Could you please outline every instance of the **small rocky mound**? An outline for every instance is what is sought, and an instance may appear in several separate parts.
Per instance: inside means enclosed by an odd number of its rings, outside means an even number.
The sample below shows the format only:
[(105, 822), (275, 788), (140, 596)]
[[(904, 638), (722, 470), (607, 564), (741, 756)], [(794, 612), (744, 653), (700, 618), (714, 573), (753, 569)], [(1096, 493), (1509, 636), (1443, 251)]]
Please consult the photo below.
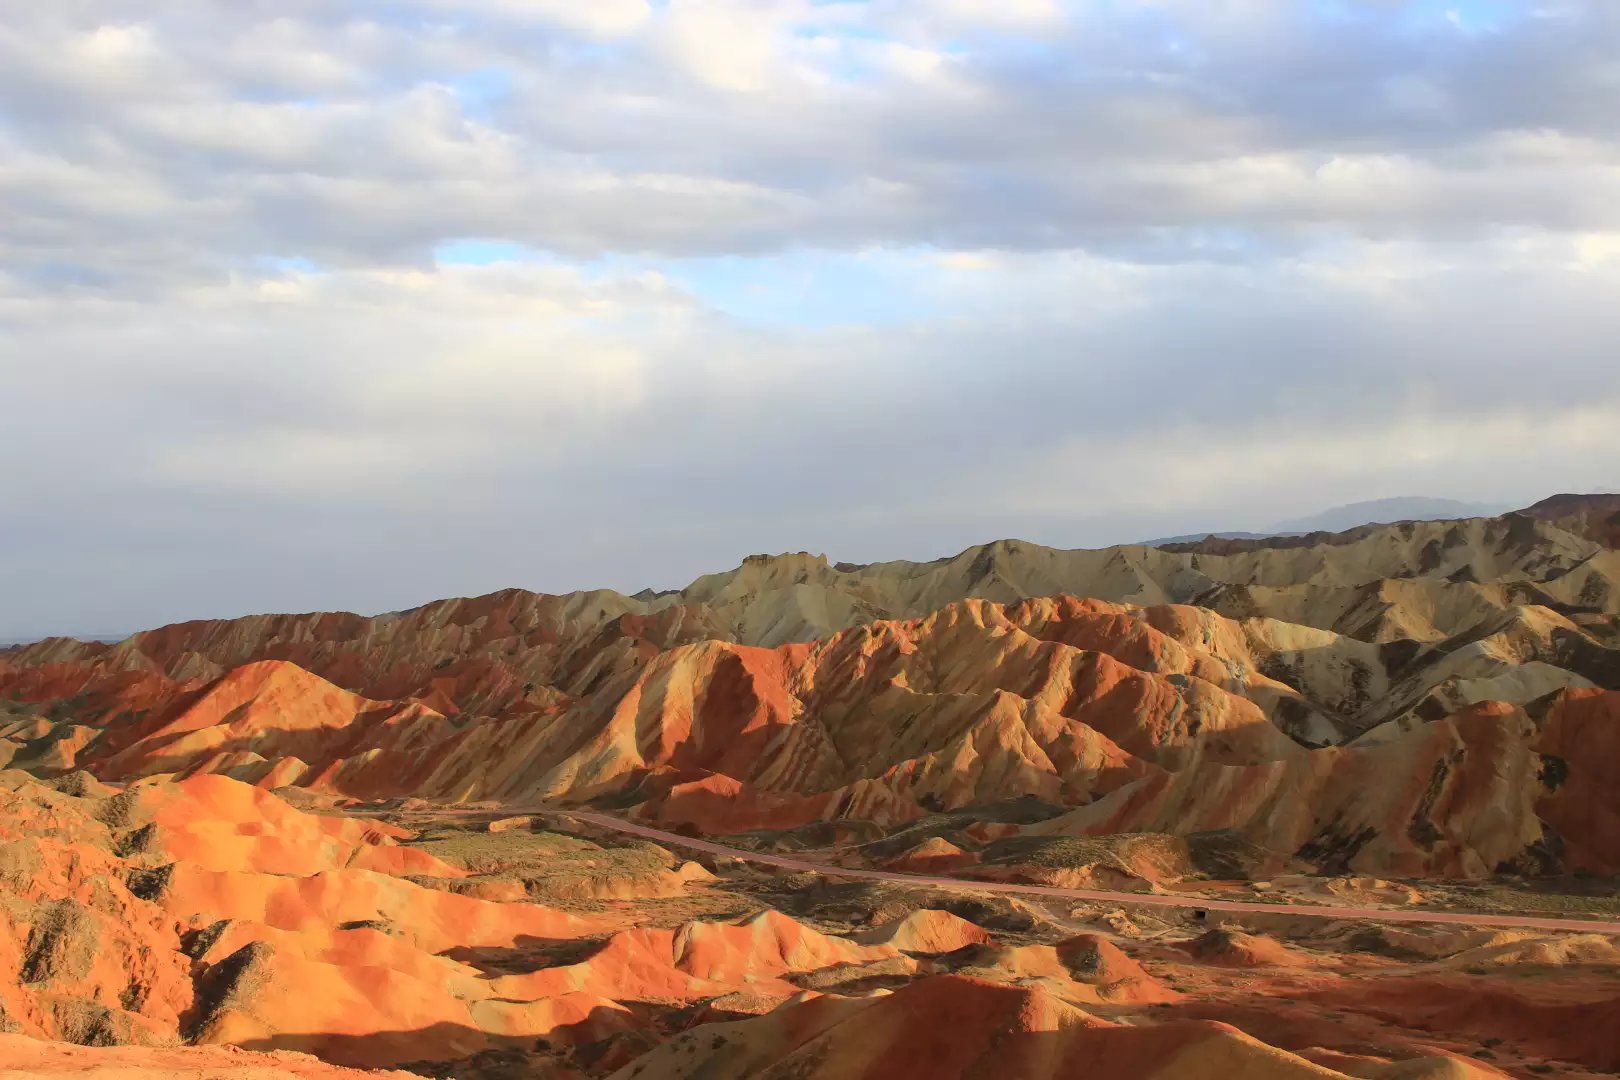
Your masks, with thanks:
[(1102, 986), (1119, 986), (1130, 983), (1145, 983), (1153, 981), (1143, 968), (1113, 943), (1099, 935), (1090, 933), (1073, 936), (1054, 945), (1055, 952), (1073, 977), (1081, 981)]
[(917, 964), (890, 946), (861, 944), (819, 932), (777, 912), (767, 911), (737, 922), (688, 922), (673, 930), (638, 928), (616, 932), (575, 962), (504, 975), (490, 980), (487, 991), (502, 1001), (542, 1002), (576, 992), (616, 1001), (686, 1005), (708, 1001), (743, 990), (770, 1007), (799, 993), (808, 974), (830, 970), (829, 983), (854, 982), (871, 975), (913, 972)]
[(1284, 944), (1266, 935), (1255, 935), (1224, 927), (1212, 929), (1199, 937), (1183, 944), (1184, 950), (1201, 962), (1215, 966), (1235, 968), (1278, 967), (1301, 967), (1303, 961)]
[(1052, 945), (1030, 945), (1014, 947), (974, 945), (940, 958), (940, 963), (958, 974), (1000, 982), (1021, 984), (1031, 980), (1045, 980), (1068, 1001), (1092, 1003), (1149, 1003), (1173, 1001), (1180, 996), (1153, 978), (1139, 964), (1106, 939), (1097, 934), (1081, 934)]
[(523, 818), (508, 818), (477, 828), (442, 827), (425, 833), (412, 842), (412, 847), (473, 875), (470, 881), (440, 883), (440, 887), (463, 894), (502, 900), (530, 899), (542, 902), (666, 898), (682, 895), (689, 882), (706, 879), (695, 864), (683, 864), (665, 848), (642, 840), (613, 846), (545, 830), (535, 831), (523, 823), (504, 827), (506, 822), (528, 822)]
[(920, 910), (904, 918), (858, 935), (856, 939), (866, 944), (887, 945), (904, 952), (928, 954), (950, 953), (973, 945), (990, 943), (992, 935), (973, 923), (942, 910)]
[(883, 861), (881, 865), (884, 869), (898, 872), (922, 874), (942, 874), (978, 863), (978, 855), (964, 850), (942, 837), (934, 837), (923, 841), (892, 858)]
[(111, 797), (116, 794), (116, 789), (100, 782), (89, 773), (83, 770), (74, 770), (55, 779), (51, 784), (58, 792), (79, 798), (103, 799)]
[(1337, 948), (1406, 960), (1423, 959), (1438, 960), (1469, 950), (1509, 944), (1536, 937), (1531, 931), (1510, 930), (1462, 929), (1433, 925), (1394, 926), (1362, 924), (1339, 927), (1323, 932), (1319, 938)]
[(1161, 834), (1122, 834), (1098, 837), (1017, 836), (991, 842), (981, 854), (981, 865), (973, 871), (973, 877), (1038, 884), (1061, 888), (1116, 891), (1150, 891), (1154, 886), (1177, 882), (1199, 875), (1184, 839)]
[(795, 917), (813, 917), (823, 921), (842, 922), (865, 930), (902, 919), (920, 909), (944, 910), (994, 933), (1027, 933), (1051, 922), (1043, 912), (1015, 898), (991, 894), (978, 896), (952, 896), (935, 890), (878, 881), (830, 881), (818, 875), (807, 875), (782, 881), (783, 891), (770, 896), (771, 905)]
[(1375, 877), (1350, 875), (1322, 878), (1292, 874), (1275, 877), (1270, 883), (1273, 889), (1286, 891), (1295, 896), (1354, 905), (1407, 906), (1419, 903), (1423, 900), (1422, 892), (1412, 886)]
[(1453, 955), (1446, 961), (1448, 965), (1464, 969), (1480, 966), (1547, 966), (1554, 967), (1588, 965), (1620, 966), (1620, 940), (1603, 934), (1571, 934), (1492, 943), (1464, 950)]

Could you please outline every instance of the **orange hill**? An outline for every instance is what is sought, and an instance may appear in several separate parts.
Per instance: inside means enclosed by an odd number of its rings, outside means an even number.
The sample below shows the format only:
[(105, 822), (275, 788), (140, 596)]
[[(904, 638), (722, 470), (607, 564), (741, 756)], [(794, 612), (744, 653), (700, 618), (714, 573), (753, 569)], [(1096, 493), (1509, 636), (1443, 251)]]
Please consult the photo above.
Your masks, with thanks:
[[(1533, 607), (1461, 646), (1448, 643), (1418, 655), (1273, 620), (1235, 620), (1185, 605), (1143, 608), (1061, 597), (1008, 604), (966, 600), (921, 619), (864, 624), (817, 642), (758, 648), (714, 640), (616, 652), (569, 691), (550, 687), (548, 703), (475, 719), (413, 699), (375, 700), (345, 690), (287, 660), (252, 660), (206, 683), (106, 670), (103, 661), (0, 664), (0, 689), (74, 705), (73, 721), (20, 720), (1, 730), (21, 764), (42, 753), (58, 768), (86, 767), (105, 779), (219, 773), (268, 788), (294, 785), (361, 798), (412, 796), (523, 803), (613, 796), (653, 820), (719, 833), (851, 817), (884, 823), (1026, 795), (1077, 809), (1035, 830), (1069, 835), (1235, 829), (1266, 848), (1357, 871), (1478, 876), (1502, 868), (1610, 872), (1620, 861), (1610, 783), (1616, 695), (1580, 679), (1536, 675), (1571, 630), (1557, 614)], [(1374, 704), (1351, 711), (1355, 686)], [(1496, 693), (1470, 705), (1476, 683)]]

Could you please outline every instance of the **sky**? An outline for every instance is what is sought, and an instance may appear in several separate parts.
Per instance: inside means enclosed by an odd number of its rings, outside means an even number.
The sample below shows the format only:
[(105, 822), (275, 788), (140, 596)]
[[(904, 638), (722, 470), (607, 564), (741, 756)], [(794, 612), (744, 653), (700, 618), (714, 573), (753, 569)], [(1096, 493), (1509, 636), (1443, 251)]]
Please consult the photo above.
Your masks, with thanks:
[(385, 610), (497, 589), (674, 588), (752, 553), (809, 550), (847, 561), (935, 557), (1002, 536), (1079, 547), (1209, 529), (1253, 529), (1341, 503), (1412, 493), (1514, 506), (1556, 491), (1616, 490), (1620, 475), (1620, 4), (1601, 0), (461, 0), (58, 0), (0, 7), (0, 638), (110, 631), (258, 611)]

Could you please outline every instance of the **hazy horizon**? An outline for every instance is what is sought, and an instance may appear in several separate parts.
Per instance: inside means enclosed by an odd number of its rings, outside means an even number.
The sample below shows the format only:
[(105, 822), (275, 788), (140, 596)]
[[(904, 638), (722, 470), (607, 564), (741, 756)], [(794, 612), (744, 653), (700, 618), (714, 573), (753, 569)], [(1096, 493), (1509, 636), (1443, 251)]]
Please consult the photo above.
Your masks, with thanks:
[[(476, 591), (450, 592), (387, 607), (364, 609), (332, 606), (301, 609), (279, 608), (202, 611), (172, 619), (118, 627), (55, 629), (42, 633), (0, 634), (0, 648), (29, 643), (48, 637), (67, 637), (85, 640), (117, 641), (135, 632), (194, 619), (236, 618), (264, 614), (300, 614), (316, 611), (343, 611), (368, 616), (410, 610), (422, 604), (459, 597), (475, 597), (513, 587), (538, 592), (564, 593), (605, 588), (630, 596), (648, 589), (656, 592), (679, 591), (704, 574), (723, 572), (737, 567), (746, 556), (757, 554), (780, 555), (803, 549), (783, 549), (779, 551), (739, 553), (730, 563), (702, 568), (680, 581), (626, 586), (607, 585), (585, 581), (567, 589), (533, 589), (517, 581)], [(812, 552), (826, 557), (829, 562), (866, 564), (902, 560), (921, 562), (953, 557), (976, 546), (1004, 539), (1045, 543), (1035, 536), (987, 536), (952, 549), (933, 553), (907, 552), (871, 559), (848, 558), (837, 552)], [(1281, 534), (1288, 522), (1277, 522), (1247, 530), (1217, 527), (1155, 537), (1134, 536), (1091, 544), (1045, 544), (1052, 547), (1098, 548), (1169, 540), (1184, 537), (1191, 539), (1222, 533), (1244, 533), (1259, 536)], [(1337, 507), (1320, 508), (1323, 514), (1409, 500), (1438, 503), (1453, 502), (1443, 497), (1395, 496)], [(1502, 513), (1527, 506), (1545, 495), (1519, 503), (1502, 504)]]

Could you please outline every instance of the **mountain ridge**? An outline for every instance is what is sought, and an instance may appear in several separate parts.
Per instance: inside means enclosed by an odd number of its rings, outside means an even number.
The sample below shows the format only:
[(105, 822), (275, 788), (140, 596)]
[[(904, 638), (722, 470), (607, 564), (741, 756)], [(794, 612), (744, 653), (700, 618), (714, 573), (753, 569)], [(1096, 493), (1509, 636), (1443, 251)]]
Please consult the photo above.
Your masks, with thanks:
[[(1126, 798), (1122, 812), (1085, 811), (1083, 828), (1164, 828), (1174, 820), (1247, 829), (1267, 843), (1333, 852), (1330, 820), (1353, 803), (1341, 787), (1364, 760), (1430, 762), (1448, 746), (1522, 778), (1506, 848), (1461, 837), (1442, 804), (1429, 828), (1451, 846), (1441, 851), (1403, 841), (1357, 846), (1363, 868), (1480, 875), (1538, 842), (1539, 722), (1525, 711), (1578, 694), (1620, 694), (1620, 553), (1544, 520), (1509, 517), (1363, 527), (1318, 543), (1062, 551), (1005, 539), (926, 563), (836, 564), (808, 552), (756, 557), (648, 602), (603, 589), (559, 596), (514, 590), (437, 602), (375, 618), (337, 612), (193, 621), (141, 632), (113, 646), (56, 639), (0, 656), (0, 694), (42, 719), (7, 727), (14, 759), (55, 768), (87, 767), (107, 778), (214, 771), (266, 786), (298, 785), (356, 797), (425, 796), (453, 800), (615, 799), (651, 820), (723, 832), (851, 817), (895, 825), (928, 812), (1030, 794), (1077, 809)], [(1401, 769), (1385, 768), (1399, 782), (1387, 812), (1420, 813), (1402, 794), (1425, 790)], [(1610, 865), (1606, 842), (1566, 849), (1588, 869)], [(1164, 804), (1222, 790), (1236, 800), (1225, 810)], [(1292, 810), (1275, 801), (1278, 782), (1300, 790)]]
[[(797, 628), (803, 641), (852, 622), (873, 599), (872, 579), (899, 582), (898, 594), (881, 598), (888, 616), (918, 615), (954, 599), (975, 595), (1007, 599), (1064, 592), (1122, 600), (1138, 599), (1121, 586), (1145, 587), (1143, 580), (1120, 580), (1150, 561), (1174, 579), (1178, 570), (1199, 570), (1186, 560), (1165, 561), (1153, 554), (1234, 556), (1281, 548), (1348, 547), (1364, 541), (1398, 535), (1408, 543), (1421, 526), (1427, 542), (1444, 542), (1450, 528), (1464, 526), (1477, 530), (1490, 524), (1494, 535), (1507, 536), (1514, 526), (1554, 530), (1545, 535), (1570, 566), (1605, 550), (1606, 544), (1559, 529), (1556, 520), (1539, 521), (1514, 513), (1502, 517), (1370, 525), (1340, 532), (1171, 545), (1167, 549), (1133, 543), (1100, 548), (1058, 549), (1018, 539), (996, 540), (928, 561), (896, 560), (874, 563), (831, 563), (826, 556), (803, 552), (748, 556), (732, 569), (699, 576), (683, 589), (624, 594), (605, 588), (553, 594), (508, 588), (474, 597), (446, 598), (375, 616), (339, 611), (252, 615), (229, 619), (186, 620), (129, 635), (136, 638), (184, 627), (262, 619), (359, 620), (381, 623), (455, 605), (478, 604), (494, 598), (519, 594), (572, 607), (600, 606), (628, 614), (652, 615), (667, 608), (692, 604), (721, 609), (752, 586), (780, 590), (834, 586), (846, 593), (842, 624), (823, 618), (814, 627), (777, 628), (777, 634)], [(1031, 565), (1039, 562), (1068, 564), (1059, 570), (1069, 581), (1009, 583), (1006, 573), (1052, 574), (1050, 569)], [(1183, 584), (1154, 582), (1160, 600), (1193, 600)], [(1386, 553), (1384, 562), (1394, 575), (1432, 576), (1412, 559), (1412, 566), (1391, 565)], [(747, 641), (764, 632), (756, 618), (741, 636)], [(942, 588), (928, 588), (930, 577), (952, 579)], [(29, 645), (79, 639), (51, 637)], [(1237, 583), (1207, 580), (1208, 587)], [(1363, 576), (1362, 585), (1380, 575)]]
[[(1073, 555), (1125, 552), (1141, 548), (1167, 549), (1179, 553), (1227, 554), (1266, 547), (1304, 547), (1352, 542), (1376, 530), (1398, 525), (1436, 524), (1440, 521), (1491, 520), (1510, 521), (1520, 516), (1563, 527), (1603, 547), (1620, 546), (1620, 523), (1612, 530), (1591, 527), (1592, 519), (1620, 512), (1620, 495), (1554, 495), (1527, 508), (1494, 517), (1362, 524), (1343, 530), (1290, 533), (1211, 532), (1090, 548), (1062, 549), (1015, 538), (1005, 538), (971, 546), (951, 554), (924, 561), (894, 560), (866, 563), (829, 560), (827, 555), (800, 551), (746, 556), (732, 569), (700, 575), (682, 589), (656, 589), (648, 587), (630, 594), (603, 588), (589, 588), (560, 593), (538, 593), (514, 586), (479, 595), (437, 599), (369, 616), (346, 610), (326, 610), (297, 613), (266, 612), (211, 619), (186, 620), (132, 633), (147, 633), (175, 626), (274, 617), (339, 617), (385, 621), (449, 603), (478, 601), (512, 592), (538, 597), (604, 598), (627, 603), (644, 614), (693, 599), (694, 595), (713, 588), (713, 582), (735, 579), (752, 568), (769, 568), (791, 563), (802, 568), (814, 567), (833, 574), (859, 576), (868, 571), (901, 568), (935, 568), (953, 565), (991, 563), (1021, 550)], [(78, 637), (59, 634), (30, 639), (20, 637), (0, 642), (0, 654), (51, 641), (67, 640), (116, 645), (133, 634)]]

